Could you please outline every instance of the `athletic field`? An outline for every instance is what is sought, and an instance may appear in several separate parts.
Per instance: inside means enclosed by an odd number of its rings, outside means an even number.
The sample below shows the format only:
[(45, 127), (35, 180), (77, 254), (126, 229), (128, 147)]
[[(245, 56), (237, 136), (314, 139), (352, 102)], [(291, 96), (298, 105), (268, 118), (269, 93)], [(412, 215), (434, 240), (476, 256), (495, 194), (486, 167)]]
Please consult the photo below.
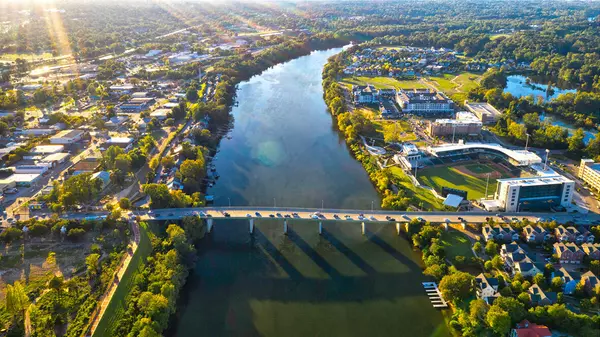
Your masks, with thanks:
[(417, 174), (420, 183), (434, 188), (437, 192), (441, 192), (443, 186), (467, 191), (469, 201), (483, 198), (485, 194), (487, 177), (489, 174), (489, 180), (488, 195), (494, 194), (496, 190), (496, 180), (502, 178), (509, 178), (513, 177), (505, 167), (495, 163), (470, 163), (434, 166), (419, 170)]

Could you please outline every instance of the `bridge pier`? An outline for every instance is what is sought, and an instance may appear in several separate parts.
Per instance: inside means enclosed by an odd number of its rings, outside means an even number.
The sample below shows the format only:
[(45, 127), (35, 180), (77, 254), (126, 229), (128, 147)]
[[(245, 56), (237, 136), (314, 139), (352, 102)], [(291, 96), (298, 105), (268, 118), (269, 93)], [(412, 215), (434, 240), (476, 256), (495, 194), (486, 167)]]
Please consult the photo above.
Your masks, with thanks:
[(284, 234), (287, 235), (288, 233), (288, 227), (287, 220), (284, 220)]
[(207, 232), (210, 233), (212, 232), (213, 224), (214, 219), (210, 218), (208, 218), (207, 221)]
[(364, 234), (365, 236), (366, 232), (365, 222), (362, 222), (361, 225), (361, 230), (363, 236)]
[(396, 229), (397, 235), (400, 235), (401, 229), (401, 225), (400, 223), (396, 223)]
[(322, 230), (323, 230), (322, 226), (322, 222), (320, 221), (319, 220), (318, 229), (319, 235), (322, 235)]
[(253, 234), (254, 230), (254, 219), (249, 219), (249, 230), (250, 234)]

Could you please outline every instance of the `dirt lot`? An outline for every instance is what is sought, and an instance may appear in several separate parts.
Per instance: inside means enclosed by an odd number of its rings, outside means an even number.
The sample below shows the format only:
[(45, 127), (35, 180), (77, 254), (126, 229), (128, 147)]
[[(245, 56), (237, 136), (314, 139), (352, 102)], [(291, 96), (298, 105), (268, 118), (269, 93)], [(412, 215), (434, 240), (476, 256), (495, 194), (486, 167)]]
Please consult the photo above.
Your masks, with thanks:
[[(85, 256), (89, 254), (91, 242), (88, 239), (78, 243), (66, 242), (44, 239), (35, 239), (22, 244), (20, 243), (9, 246), (2, 244), (0, 248), (2, 256), (0, 260), (0, 300), (4, 298), (4, 290), (7, 284), (11, 284), (15, 281), (19, 280), (26, 284), (38, 282), (44, 282), (47, 276), (52, 274), (61, 275), (68, 279), (73, 274), (84, 269), (85, 263)], [(55, 253), (54, 258), (48, 256), (51, 252)]]

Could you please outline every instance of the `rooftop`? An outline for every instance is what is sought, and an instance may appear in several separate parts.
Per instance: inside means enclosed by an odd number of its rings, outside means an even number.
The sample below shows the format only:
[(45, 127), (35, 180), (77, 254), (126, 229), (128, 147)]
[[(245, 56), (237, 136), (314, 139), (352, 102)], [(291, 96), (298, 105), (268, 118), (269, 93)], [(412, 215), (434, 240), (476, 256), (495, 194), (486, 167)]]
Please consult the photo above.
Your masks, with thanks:
[(542, 162), (542, 159), (536, 154), (532, 152), (523, 150), (514, 150), (505, 148), (499, 144), (489, 143), (458, 143), (456, 144), (447, 144), (436, 147), (430, 147), (429, 150), (434, 156), (442, 155), (447, 152), (466, 150), (492, 150), (500, 152), (520, 163), (523, 163), (529, 165)]
[(516, 186), (541, 186), (553, 184), (561, 184), (573, 182), (574, 181), (563, 176), (557, 175), (555, 176), (534, 177), (518, 178), (514, 178), (498, 179), (497, 182), (501, 183), (505, 183), (509, 185)]

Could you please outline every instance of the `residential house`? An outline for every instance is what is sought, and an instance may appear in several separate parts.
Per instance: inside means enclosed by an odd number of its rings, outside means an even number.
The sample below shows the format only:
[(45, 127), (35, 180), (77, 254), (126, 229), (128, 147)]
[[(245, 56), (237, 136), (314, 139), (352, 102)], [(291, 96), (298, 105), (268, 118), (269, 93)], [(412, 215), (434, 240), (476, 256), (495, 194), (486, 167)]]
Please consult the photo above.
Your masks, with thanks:
[(588, 240), (591, 236), (591, 243), (595, 238), (588, 232), (581, 233), (576, 227), (570, 226), (565, 228), (562, 224), (555, 229), (555, 234), (558, 241), (563, 242), (571, 242), (582, 243)]
[(486, 224), (482, 229), (482, 233), (486, 241), (493, 239), (499, 241), (514, 241), (519, 239), (519, 234), (509, 225), (502, 226), (500, 225), (491, 226)]
[(542, 227), (538, 225), (533, 226), (529, 225), (523, 229), (523, 233), (526, 241), (532, 243), (542, 243), (547, 241), (551, 239), (552, 235), (547, 230)]
[(584, 252), (589, 258), (591, 260), (600, 260), (600, 244), (586, 243), (585, 243), (581, 245), (581, 247)]
[(498, 290), (498, 285), (499, 283), (497, 278), (488, 278), (482, 273), (475, 278), (476, 283), (476, 287), (477, 297), (484, 300), (487, 304), (492, 304), (496, 298), (501, 296)]
[(546, 305), (550, 305), (556, 303), (557, 298), (557, 294), (554, 292), (544, 292), (537, 284), (533, 284), (528, 290), (528, 295), (529, 293), (531, 303), (535, 305), (545, 306)]
[(563, 285), (563, 290), (564, 294), (570, 295), (574, 293), (577, 285), (580, 281), (581, 277), (579, 273), (571, 271), (568, 271), (563, 267), (560, 268), (552, 273), (552, 278), (556, 277), (560, 277), (563, 281), (564, 287)]
[(511, 330), (509, 337), (551, 337), (552, 333), (548, 327), (542, 325), (538, 325), (525, 320), (517, 324), (515, 328)]
[(597, 276), (595, 275), (590, 271), (587, 272), (581, 275), (581, 281), (580, 281), (584, 286), (585, 291), (589, 294), (593, 293), (597, 287), (600, 287), (600, 283)]
[(532, 277), (539, 273), (543, 272), (532, 262), (530, 258), (526, 256), (526, 257), (523, 261), (517, 262), (515, 263), (513, 271), (513, 274), (519, 273), (525, 277)]
[(554, 253), (559, 257), (560, 263), (575, 264), (580, 264), (582, 261), (585, 254), (583, 250), (580, 247), (573, 243), (568, 243), (558, 242), (553, 245), (553, 249)]

